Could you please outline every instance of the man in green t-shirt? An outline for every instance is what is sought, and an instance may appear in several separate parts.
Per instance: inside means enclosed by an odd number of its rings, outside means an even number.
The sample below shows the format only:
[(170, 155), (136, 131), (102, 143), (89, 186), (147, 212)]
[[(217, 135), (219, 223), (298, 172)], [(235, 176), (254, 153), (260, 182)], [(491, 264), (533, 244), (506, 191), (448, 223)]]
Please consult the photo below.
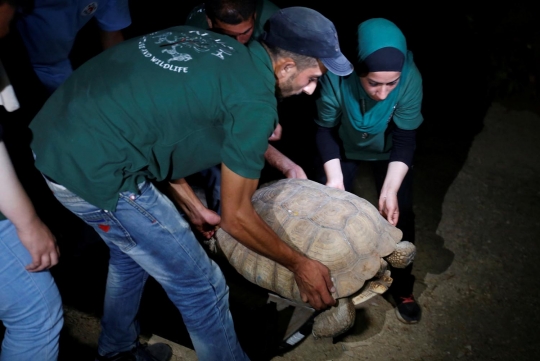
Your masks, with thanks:
[(185, 25), (195, 26), (204, 29), (208, 29), (234, 38), (242, 44), (246, 44), (252, 40), (257, 40), (264, 32), (263, 26), (269, 18), (280, 9), (271, 2), (267, 0), (206, 0), (205, 2), (195, 7), (187, 17)]
[[(200, 360), (247, 360), (237, 340), (228, 304), (228, 289), (219, 267), (209, 258), (172, 202), (153, 186), (152, 181), (165, 182), (170, 196), (182, 209), (195, 227), (210, 237), (217, 224), (246, 246), (282, 265), (293, 272), (303, 300), (316, 309), (323, 309), (336, 303), (331, 294), (334, 290), (327, 267), (302, 255), (282, 241), (256, 213), (250, 200), (257, 187), (269, 138), (277, 124), (276, 95), (286, 97), (302, 93), (312, 94), (320, 77), (328, 70), (338, 75), (351, 74), (352, 66), (339, 50), (337, 34), (332, 23), (316, 11), (301, 6), (279, 10), (269, 21), (268, 32), (247, 47), (229, 37), (190, 26), (174, 27), (126, 41), (93, 58), (82, 66), (54, 93), (31, 124), (36, 165), (59, 201), (96, 230), (110, 248), (109, 271), (98, 351), (100, 360), (107, 360), (136, 346), (138, 335), (136, 316), (145, 280), (149, 274), (160, 283), (171, 300), (180, 311)], [(183, 178), (218, 163), (222, 166), (222, 217), (203, 206)]]
[[(264, 24), (279, 8), (268, 0), (208, 0), (193, 9), (187, 17), (186, 24), (204, 29), (208, 29), (232, 37), (246, 46), (251, 41), (260, 37), (264, 32)], [(221, 214), (220, 166), (216, 165), (188, 178), (189, 185), (204, 187), (208, 207)], [(303, 169), (269, 143), (265, 156), (265, 160), (287, 178), (295, 178), (308, 179)], [(275, 141), (280, 139), (282, 130), (281, 126), (278, 122), (275, 131), (269, 140)]]

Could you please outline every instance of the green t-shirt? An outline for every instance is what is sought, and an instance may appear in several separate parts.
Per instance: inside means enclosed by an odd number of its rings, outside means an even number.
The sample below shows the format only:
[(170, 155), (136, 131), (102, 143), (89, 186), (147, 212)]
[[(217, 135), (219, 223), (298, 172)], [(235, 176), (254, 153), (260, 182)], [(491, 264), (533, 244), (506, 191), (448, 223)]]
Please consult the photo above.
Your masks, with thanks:
[(271, 60), (264, 48), (257, 41), (247, 47), (228, 37), (188, 26), (178, 26), (126, 41), (98, 55), (79, 68), (50, 98), (30, 125), (33, 135), (32, 148), (36, 155), (36, 166), (43, 173), (92, 204), (103, 209), (115, 210), (119, 191), (137, 191), (137, 184), (145, 179), (161, 180), (182, 178), (222, 162), (233, 171), (243, 177), (257, 179), (264, 164), (264, 154), (268, 144), (268, 139), (278, 122), (275, 93), (275, 80)]
[[(318, 119), (315, 120), (317, 124), (324, 127), (334, 127), (339, 126), (339, 135), (342, 141), (346, 156), (350, 159), (372, 161), (389, 159), (392, 146), (392, 138), (391, 133), (386, 132), (387, 127), (382, 131), (375, 134), (359, 131), (354, 127), (345, 108), (345, 97), (356, 97), (357, 105), (361, 108), (363, 113), (367, 112), (378, 103), (366, 95), (360, 88), (362, 87), (358, 76), (355, 72), (345, 77), (339, 77), (328, 71), (320, 80), (321, 89), (320, 96), (317, 100)], [(421, 112), (422, 94), (422, 78), (416, 66), (411, 62), (409, 72), (406, 78), (401, 80), (400, 88), (394, 90), (399, 92), (391, 113), (386, 122), (393, 120), (397, 127), (407, 130), (417, 129), (423, 121)]]
[[(269, 18), (275, 13), (279, 10), (279, 7), (267, 0), (258, 0), (256, 8), (256, 14), (257, 14), (254, 26), (254, 30), (251, 39), (257, 39), (261, 36), (264, 31), (264, 25)], [(204, 29), (208, 29), (208, 25), (205, 12), (204, 3), (197, 6), (191, 11), (186, 20), (185, 25), (195, 26)]]

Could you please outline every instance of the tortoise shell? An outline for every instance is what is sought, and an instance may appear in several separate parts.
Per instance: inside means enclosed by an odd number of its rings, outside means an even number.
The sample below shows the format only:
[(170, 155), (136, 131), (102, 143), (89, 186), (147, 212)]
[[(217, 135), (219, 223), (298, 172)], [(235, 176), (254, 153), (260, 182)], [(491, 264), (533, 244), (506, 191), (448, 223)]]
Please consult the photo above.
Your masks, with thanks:
[[(324, 264), (329, 268), (336, 288), (335, 298), (347, 297), (359, 290), (366, 281), (374, 277), (381, 268), (381, 258), (390, 255), (396, 248), (396, 244), (401, 241), (402, 232), (387, 222), (373, 205), (367, 201), (351, 193), (326, 186), (309, 180), (291, 179), (283, 179), (257, 190), (252, 197), (253, 206), (258, 213), (283, 241), (303, 254)], [(232, 266), (248, 280), (281, 296), (301, 302), (301, 297), (292, 272), (279, 264), (248, 249), (221, 229), (215, 234), (218, 244)]]

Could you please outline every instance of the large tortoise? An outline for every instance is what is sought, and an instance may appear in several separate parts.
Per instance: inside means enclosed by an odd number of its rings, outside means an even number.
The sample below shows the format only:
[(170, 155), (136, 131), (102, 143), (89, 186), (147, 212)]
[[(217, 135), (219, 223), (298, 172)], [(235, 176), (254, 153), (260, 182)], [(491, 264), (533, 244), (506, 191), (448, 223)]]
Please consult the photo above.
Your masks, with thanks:
[[(372, 297), (387, 290), (392, 281), (385, 258), (393, 267), (405, 268), (414, 258), (416, 248), (409, 242), (401, 242), (402, 232), (387, 222), (369, 202), (351, 193), (325, 186), (308, 180), (284, 179), (256, 190), (252, 202), (257, 212), (280, 237), (285, 242), (310, 258), (318, 260), (329, 268), (336, 290), (334, 297), (338, 302), (336, 306), (322, 312), (315, 318), (312, 332), (315, 337), (334, 337), (346, 331), (355, 323), (355, 307)], [(294, 276), (289, 270), (277, 263), (248, 249), (221, 229), (214, 235), (219, 246), (232, 266), (248, 280), (298, 304), (306, 306), (302, 301)]]

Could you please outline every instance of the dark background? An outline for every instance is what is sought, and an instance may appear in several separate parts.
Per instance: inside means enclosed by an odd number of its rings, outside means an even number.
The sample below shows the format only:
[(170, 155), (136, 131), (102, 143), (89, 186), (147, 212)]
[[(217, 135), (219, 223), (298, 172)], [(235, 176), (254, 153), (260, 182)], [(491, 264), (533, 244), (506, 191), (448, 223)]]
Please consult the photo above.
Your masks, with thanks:
[[(432, 188), (435, 200), (440, 202), (464, 162), (474, 136), (480, 132), (486, 110), (493, 101), (510, 103), (515, 107), (532, 107), (539, 111), (538, 99), (540, 68), (540, 30), (536, 25), (532, 5), (526, 1), (514, 1), (503, 6), (487, 8), (480, 2), (470, 2), (427, 5), (413, 2), (393, 1), (366, 3), (339, 0), (324, 2), (275, 0), (279, 7), (306, 6), (317, 10), (334, 22), (338, 31), (342, 50), (352, 61), (355, 57), (355, 34), (358, 23), (373, 17), (384, 17), (396, 23), (404, 33), (417, 65), (423, 77), (424, 90), (423, 113), (425, 120), (419, 130), (416, 168), (424, 169), (422, 185)], [(31, 104), (12, 115), (0, 110), (0, 120), (15, 137), (10, 138), (9, 146), (20, 160), (16, 162), (20, 176), (37, 205), (38, 211), (56, 234), (63, 254), (61, 263), (52, 270), (66, 306), (100, 317), (107, 266), (107, 248), (90, 233), (84, 231), (81, 222), (59, 206), (47, 192), (31, 167), (26, 143), (31, 139), (25, 127), (41, 103), (40, 88), (30, 74), (15, 70), (24, 68), (21, 59), (2, 53), (2, 49), (16, 46), (16, 40), (6, 39), (0, 42), (0, 54), (23, 105)], [(265, 291), (243, 281), (223, 261), (219, 260), (231, 287), (231, 309), (242, 344), (253, 359), (267, 359), (273, 355), (282, 327), (281, 320), (284, 316), (265, 304)], [(275, 145), (311, 174), (314, 150), (312, 132), (313, 97), (301, 95), (283, 101), (280, 105), (280, 121), (283, 126), (283, 139)], [(150, 280), (141, 307), (142, 334), (156, 334), (189, 347), (190, 343), (177, 311), (168, 300), (159, 285)], [(129, 38), (183, 23), (188, 13), (199, 1), (156, 0), (151, 2), (131, 1), (132, 24), (124, 33)], [(80, 33), (72, 54), (72, 60), (75, 67), (101, 51), (95, 23), (91, 22)], [(61, 358), (83, 360), (82, 354), (92, 356), (94, 351), (79, 345), (64, 332), (61, 344)], [(261, 181), (270, 180), (280, 176), (267, 168)], [(436, 179), (427, 183), (427, 178)]]

